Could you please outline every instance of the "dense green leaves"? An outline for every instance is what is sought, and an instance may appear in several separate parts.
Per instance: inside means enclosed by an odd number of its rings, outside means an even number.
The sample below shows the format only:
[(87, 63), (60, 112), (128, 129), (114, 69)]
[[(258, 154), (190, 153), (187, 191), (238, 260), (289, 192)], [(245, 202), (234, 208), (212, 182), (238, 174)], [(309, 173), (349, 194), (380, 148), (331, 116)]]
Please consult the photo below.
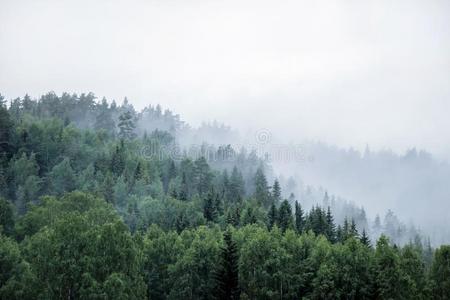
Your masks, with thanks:
[[(195, 157), (185, 153), (179, 157), (173, 157), (171, 151), (183, 126), (177, 117), (156, 107), (148, 107), (138, 114), (126, 100), (122, 105), (94, 102), (94, 94), (71, 95), (63, 94), (60, 98), (51, 92), (36, 102), (27, 97), (13, 101), (8, 109), (0, 102), (0, 299), (431, 299), (449, 299), (450, 248), (442, 245), (434, 254), (429, 242), (423, 247), (420, 238), (413, 243), (397, 247), (384, 235), (376, 242), (367, 224), (363, 209), (345, 219), (336, 217), (331, 198), (325, 192), (324, 207), (316, 206), (307, 211), (302, 208), (305, 203), (296, 201), (293, 194), (285, 201), (281, 181), (275, 180), (272, 187), (268, 185), (273, 179), (255, 153), (235, 153), (230, 145), (211, 149), (220, 159), (209, 161), (208, 150)], [(398, 231), (398, 221), (393, 213), (389, 212), (383, 225), (391, 231)], [(374, 233), (379, 234), (383, 227), (378, 219)], [(236, 161), (227, 161), (235, 155)]]

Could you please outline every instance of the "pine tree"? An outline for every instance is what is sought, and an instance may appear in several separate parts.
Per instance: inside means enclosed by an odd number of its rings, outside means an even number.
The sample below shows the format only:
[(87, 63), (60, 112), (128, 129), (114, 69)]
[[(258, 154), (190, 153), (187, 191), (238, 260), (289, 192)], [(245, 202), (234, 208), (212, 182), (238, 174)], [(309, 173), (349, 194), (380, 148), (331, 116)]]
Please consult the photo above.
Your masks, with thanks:
[(367, 247), (371, 247), (370, 239), (369, 238), (367, 234), (366, 235), (366, 231), (367, 230), (363, 229), (362, 234), (360, 238), (361, 243)]
[(244, 180), (242, 175), (239, 171), (236, 166), (235, 166), (232, 171), (231, 176), (229, 180), (229, 191), (228, 195), (229, 199), (232, 203), (240, 203), (242, 200), (243, 195), (244, 197)]
[(273, 226), (277, 223), (278, 215), (277, 209), (275, 205), (276, 204), (272, 204), (268, 212), (268, 225), (267, 225), (269, 230), (273, 228)]
[(354, 219), (352, 219), (350, 228), (349, 235), (352, 237), (356, 237), (354, 238), (358, 237), (358, 231), (356, 227), (356, 223), (355, 223)]
[(1, 197), (0, 198), (0, 234), (2, 233), (8, 235), (12, 234), (14, 229), (14, 218), (13, 205), (11, 205), (8, 201)]
[(120, 145), (116, 145), (115, 149), (112, 155), (111, 162), (111, 172), (117, 176), (120, 176), (122, 173), (125, 167), (125, 147), (123, 141), (122, 142), (121, 140)]
[(279, 226), (282, 232), (284, 232), (293, 225), (293, 219), (291, 206), (287, 200), (284, 200), (281, 204), (279, 210), (279, 215), (278, 219), (279, 223)]
[(231, 232), (228, 230), (224, 232), (224, 245), (221, 249), (220, 261), (214, 276), (216, 283), (215, 294), (215, 298), (219, 300), (236, 300), (240, 299), (239, 278), (238, 262), (239, 260), (238, 254), (238, 250), (235, 242), (233, 241)]
[(272, 190), (272, 200), (275, 205), (279, 205), (279, 204), (281, 200), (281, 188), (279, 183), (278, 180), (275, 180)]
[(112, 114), (108, 106), (108, 104), (105, 98), (103, 98), (101, 104), (97, 106), (98, 112), (96, 116), (94, 127), (97, 130), (104, 130), (110, 134), (114, 134), (115, 123), (114, 122), (112, 116)]
[(336, 232), (336, 241), (342, 243), (345, 241), (345, 235), (343, 230), (341, 226), (342, 225), (338, 225)]
[(300, 204), (299, 205), (298, 201), (295, 201), (295, 226), (297, 233), (301, 233), (304, 231), (305, 223), (304, 217), (303, 215), (303, 211)]
[(205, 158), (203, 156), (199, 158), (194, 162), (194, 175), (197, 188), (199, 195), (201, 196), (207, 193), (211, 186), (212, 179), (213, 175), (212, 174), (209, 166)]
[(189, 197), (189, 187), (187, 183), (186, 175), (183, 171), (182, 175), (182, 179), (179, 193), (178, 194), (179, 200), (183, 201), (187, 201)]
[(211, 190), (204, 199), (203, 210), (203, 214), (206, 220), (212, 222), (216, 220), (217, 216), (217, 211), (215, 205), (214, 193)]
[(347, 240), (350, 236), (350, 226), (348, 222), (348, 220), (346, 217), (344, 220), (344, 224), (342, 228), (342, 241), (343, 241)]
[(119, 128), (119, 137), (126, 140), (129, 139), (133, 139), (136, 135), (134, 131), (135, 131), (135, 127), (136, 127), (134, 123), (133, 116), (130, 111), (127, 111), (120, 115), (119, 120), (118, 126)]
[(255, 197), (258, 203), (266, 208), (270, 206), (270, 194), (269, 189), (267, 183), (266, 177), (263, 172), (262, 168), (258, 168), (255, 175)]
[(257, 219), (255, 215), (252, 207), (248, 207), (242, 217), (242, 226), (243, 226), (256, 223), (257, 221)]
[(435, 299), (450, 299), (450, 245), (443, 245), (435, 251), (434, 256), (433, 263), (431, 267), (430, 274), (430, 278), (432, 281), (432, 291)]
[(6, 167), (6, 163), (8, 159), (12, 156), (13, 150), (13, 146), (11, 142), (13, 131), (13, 123), (10, 116), (9, 112), (3, 104), (3, 98), (0, 94), (0, 153), (0, 166)]
[(106, 202), (107, 202), (114, 205), (115, 204), (114, 191), (114, 180), (111, 173), (109, 171), (106, 175), (102, 185), (102, 190), (103, 196)]
[(330, 207), (328, 207), (327, 210), (326, 219), (327, 225), (326, 236), (330, 242), (334, 243), (335, 241), (336, 243), (336, 236), (334, 220), (332, 215)]

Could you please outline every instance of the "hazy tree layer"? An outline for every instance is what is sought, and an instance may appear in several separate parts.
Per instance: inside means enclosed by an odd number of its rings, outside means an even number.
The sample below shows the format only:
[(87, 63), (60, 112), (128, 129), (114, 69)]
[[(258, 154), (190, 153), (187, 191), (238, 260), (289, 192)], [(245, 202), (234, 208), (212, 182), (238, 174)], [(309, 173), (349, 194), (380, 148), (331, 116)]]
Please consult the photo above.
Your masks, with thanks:
[[(450, 295), (450, 246), (442, 246), (434, 251), (419, 238), (402, 247), (392, 243), (383, 235), (375, 242), (368, 237), (365, 224), (351, 215), (342, 222), (336, 222), (331, 208), (315, 206), (307, 212), (302, 206), (302, 199), (296, 200), (294, 195), (284, 200), (281, 184), (276, 180), (270, 185), (266, 171), (269, 167), (252, 153), (236, 152), (229, 146), (219, 147), (212, 152), (218, 159), (210, 160), (210, 151), (194, 157), (187, 153), (174, 158), (170, 151), (176, 146), (176, 136), (184, 125), (169, 112), (162, 113), (158, 107), (138, 113), (126, 102), (120, 106), (94, 102), (91, 94), (78, 96), (65, 94), (61, 97), (49, 94), (36, 101), (27, 97), (12, 102), (9, 108), (0, 102), (0, 299), (448, 299)], [(158, 120), (157, 130), (139, 132), (138, 122)]]

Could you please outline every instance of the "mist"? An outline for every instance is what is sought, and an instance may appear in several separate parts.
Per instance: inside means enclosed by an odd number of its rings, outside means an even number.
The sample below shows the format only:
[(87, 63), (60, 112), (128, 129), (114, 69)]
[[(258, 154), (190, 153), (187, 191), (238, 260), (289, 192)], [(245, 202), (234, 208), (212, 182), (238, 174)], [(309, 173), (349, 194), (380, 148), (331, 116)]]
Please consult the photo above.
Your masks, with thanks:
[[(299, 182), (319, 186), (367, 208), (374, 214), (392, 208), (407, 220), (414, 219), (421, 227), (435, 217), (446, 227), (446, 209), (423, 218), (424, 209), (429, 213), (435, 209), (428, 203), (448, 208), (449, 192), (445, 185), (449, 172), (447, 162), (450, 158), (450, 54), (450, 2), (443, 0), (421, 1), (313, 1), (175, 1), (21, 1), (1, 0), (0, 5), (0, 92), (10, 100), (28, 94), (38, 96), (49, 91), (79, 93), (91, 91), (100, 97), (121, 101), (126, 96), (133, 105), (140, 109), (158, 103), (180, 115), (183, 121), (199, 131), (186, 137), (184, 144), (208, 142), (214, 144), (252, 144), (259, 131), (270, 136), (269, 142), (278, 145), (303, 145), (311, 161), (306, 163), (272, 161), (275, 176), (293, 177)], [(390, 172), (388, 161), (400, 161), (414, 148), (428, 152), (426, 167), (419, 163), (404, 163), (387, 182), (380, 179)], [(390, 152), (383, 164), (387, 169), (370, 177), (371, 167), (364, 162), (363, 153), (367, 145), (378, 157)], [(222, 140), (215, 135), (208, 135), (204, 123), (216, 120), (237, 131)], [(341, 154), (349, 149), (360, 152), (353, 157), (361, 163), (347, 164), (349, 158)], [(338, 174), (351, 173), (345, 181)], [(419, 182), (420, 189), (407, 189)], [(362, 173), (365, 181), (356, 181)], [(233, 138), (240, 132), (238, 143)], [(406, 194), (411, 201), (404, 201)]]
[(285, 1), (281, 4), (274, 1), (131, 1), (2, 1), (1, 5), (0, 50), (0, 85), (3, 93), (12, 98), (27, 94), (40, 95), (52, 90), (59, 93), (65, 91), (82, 92), (89, 91), (119, 100), (126, 96), (138, 107), (157, 102), (178, 112), (191, 124), (198, 125), (203, 121), (219, 120), (239, 129), (265, 128), (288, 140), (304, 137), (362, 150), (368, 144), (375, 149), (387, 148), (402, 152), (413, 146), (426, 149), (447, 160), (450, 147), (448, 112), (450, 108), (449, 71), (449, 1), (344, 1), (340, 3), (324, 1)]
[(446, 299), (450, 299), (450, 1), (446, 0), (103, 0), (0, 0), (0, 271), (0, 299)]

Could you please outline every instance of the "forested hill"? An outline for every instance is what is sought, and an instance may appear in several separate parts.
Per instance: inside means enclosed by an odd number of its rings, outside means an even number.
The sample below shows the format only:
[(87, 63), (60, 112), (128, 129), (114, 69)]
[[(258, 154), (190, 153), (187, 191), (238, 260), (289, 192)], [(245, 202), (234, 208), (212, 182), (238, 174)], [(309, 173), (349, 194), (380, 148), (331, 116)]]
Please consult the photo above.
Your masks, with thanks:
[(253, 152), (243, 149), (237, 152), (230, 146), (213, 146), (205, 144), (185, 150), (179, 146), (179, 140), (188, 135), (201, 139), (204, 133), (226, 141), (234, 136), (229, 128), (219, 125), (206, 125), (200, 130), (192, 129), (169, 110), (162, 112), (160, 106), (150, 106), (138, 113), (126, 99), (121, 105), (103, 100), (97, 103), (93, 94), (59, 96), (49, 93), (36, 100), (26, 96), (8, 103), (0, 96), (0, 270), (0, 299), (298, 299), (303, 297), (310, 299), (447, 299), (450, 295), (450, 246), (442, 246), (434, 250), (418, 236), (405, 245), (397, 245), (384, 235), (372, 242), (364, 226), (352, 214), (343, 219), (336, 218), (328, 194), (324, 193), (324, 206), (306, 210), (301, 199), (292, 194), (287, 197), (284, 185), (274, 178), (269, 166)]

